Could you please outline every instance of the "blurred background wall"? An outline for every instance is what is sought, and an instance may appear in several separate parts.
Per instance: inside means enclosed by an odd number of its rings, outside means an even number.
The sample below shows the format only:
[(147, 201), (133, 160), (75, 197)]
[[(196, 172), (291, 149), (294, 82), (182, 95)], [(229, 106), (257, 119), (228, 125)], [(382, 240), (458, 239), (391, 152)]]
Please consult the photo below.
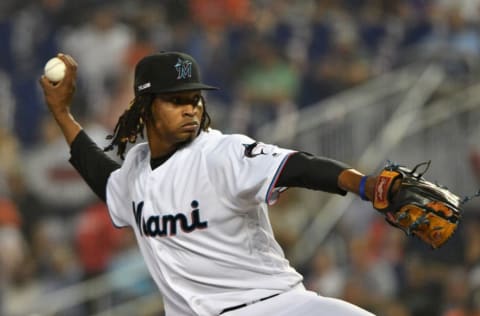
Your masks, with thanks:
[[(61, 134), (46, 112), (38, 82), (45, 62), (59, 52), (69, 53), (79, 62), (77, 91), (72, 111), (100, 146), (133, 96), (132, 79), (134, 64), (144, 55), (163, 50), (180, 50), (193, 55), (202, 67), (205, 82), (222, 88), (206, 96), (214, 127), (226, 132), (245, 133), (262, 141), (340, 159), (368, 173), (375, 173), (389, 160), (410, 166), (431, 159), (433, 164), (426, 176), (447, 186), (461, 196), (475, 193), (480, 185), (480, 5), (478, 0), (141, 0), (131, 1), (1, 0), (0, 11), (0, 315), (162, 315), (161, 298), (146, 270), (130, 231), (113, 229), (104, 205), (98, 201), (68, 162), (69, 152)], [(318, 293), (347, 300), (382, 316), (480, 316), (480, 208), (476, 199), (466, 205), (460, 229), (444, 247), (435, 251), (389, 227), (370, 205), (352, 196), (337, 198), (318, 192), (290, 189), (270, 211), (277, 238), (294, 266), (304, 274), (306, 287)]]

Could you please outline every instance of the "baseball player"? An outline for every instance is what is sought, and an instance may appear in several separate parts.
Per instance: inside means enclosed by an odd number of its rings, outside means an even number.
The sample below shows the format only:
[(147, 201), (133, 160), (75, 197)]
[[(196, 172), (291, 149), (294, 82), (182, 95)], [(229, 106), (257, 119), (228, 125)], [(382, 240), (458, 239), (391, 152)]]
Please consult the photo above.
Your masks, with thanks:
[[(201, 82), (198, 66), (192, 56), (177, 52), (165, 52), (144, 57), (135, 67), (134, 100), (120, 118), (110, 138), (112, 143), (105, 150), (115, 149), (124, 160), (121, 165), (110, 159), (87, 135), (71, 114), (69, 108), (74, 94), (77, 65), (71, 56), (58, 54), (67, 66), (65, 78), (55, 85), (44, 76), (40, 80), (47, 106), (61, 129), (70, 147), (71, 155), (70, 161), (97, 195), (107, 203), (112, 222), (117, 227), (132, 227), (150, 273), (163, 296), (166, 316), (200, 315), (204, 316), (327, 315), (373, 315), (368, 312), (345, 301), (320, 296), (304, 288), (301, 275), (290, 266), (274, 237), (267, 213), (269, 205), (275, 203), (280, 193), (289, 187), (302, 187), (343, 195), (349, 192), (357, 193), (364, 199), (372, 200), (376, 177), (368, 177), (341, 162), (262, 143), (243, 135), (226, 135), (210, 127), (210, 121), (202, 91), (218, 89)], [(138, 136), (142, 136), (145, 129), (148, 142), (136, 144), (126, 153), (127, 142), (135, 143)]]

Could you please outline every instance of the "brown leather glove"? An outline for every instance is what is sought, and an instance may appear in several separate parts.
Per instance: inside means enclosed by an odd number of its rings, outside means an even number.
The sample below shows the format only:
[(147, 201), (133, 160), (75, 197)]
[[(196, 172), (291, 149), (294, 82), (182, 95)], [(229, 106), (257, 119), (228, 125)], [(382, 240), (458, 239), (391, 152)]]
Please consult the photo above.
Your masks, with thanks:
[[(395, 227), (402, 229), (408, 235), (415, 235), (433, 248), (437, 248), (443, 245), (454, 233), (461, 217), (461, 202), (459, 197), (448, 190), (423, 178), (423, 174), (429, 169), (430, 161), (416, 165), (412, 170), (403, 166), (392, 164), (387, 165), (381, 172), (377, 178), (374, 192), (373, 207), (385, 215), (386, 221)], [(424, 170), (420, 173), (416, 173), (417, 169), (423, 166)]]

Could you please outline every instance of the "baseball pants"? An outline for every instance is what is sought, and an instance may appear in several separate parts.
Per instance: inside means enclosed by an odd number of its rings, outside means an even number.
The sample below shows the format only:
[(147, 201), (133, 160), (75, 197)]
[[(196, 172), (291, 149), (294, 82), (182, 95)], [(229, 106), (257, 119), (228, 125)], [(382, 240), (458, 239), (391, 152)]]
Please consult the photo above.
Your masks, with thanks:
[(319, 296), (314, 292), (300, 289), (290, 291), (260, 302), (255, 303), (239, 309), (224, 313), (222, 316), (263, 316), (267, 315), (284, 316), (300, 315), (305, 316), (330, 316), (334, 315), (351, 316), (373, 316), (375, 315), (357, 306), (342, 300), (326, 297)]

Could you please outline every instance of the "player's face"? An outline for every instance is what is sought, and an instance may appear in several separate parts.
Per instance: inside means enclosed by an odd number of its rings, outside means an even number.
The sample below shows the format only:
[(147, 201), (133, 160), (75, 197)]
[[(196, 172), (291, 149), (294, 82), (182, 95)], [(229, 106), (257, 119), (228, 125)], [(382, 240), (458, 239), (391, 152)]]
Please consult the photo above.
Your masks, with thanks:
[(158, 95), (154, 100), (152, 106), (153, 130), (153, 134), (148, 137), (154, 136), (159, 142), (163, 142), (164, 144), (173, 146), (191, 141), (196, 137), (199, 131), (204, 109), (204, 101), (201, 95), (201, 91), (187, 91)]

